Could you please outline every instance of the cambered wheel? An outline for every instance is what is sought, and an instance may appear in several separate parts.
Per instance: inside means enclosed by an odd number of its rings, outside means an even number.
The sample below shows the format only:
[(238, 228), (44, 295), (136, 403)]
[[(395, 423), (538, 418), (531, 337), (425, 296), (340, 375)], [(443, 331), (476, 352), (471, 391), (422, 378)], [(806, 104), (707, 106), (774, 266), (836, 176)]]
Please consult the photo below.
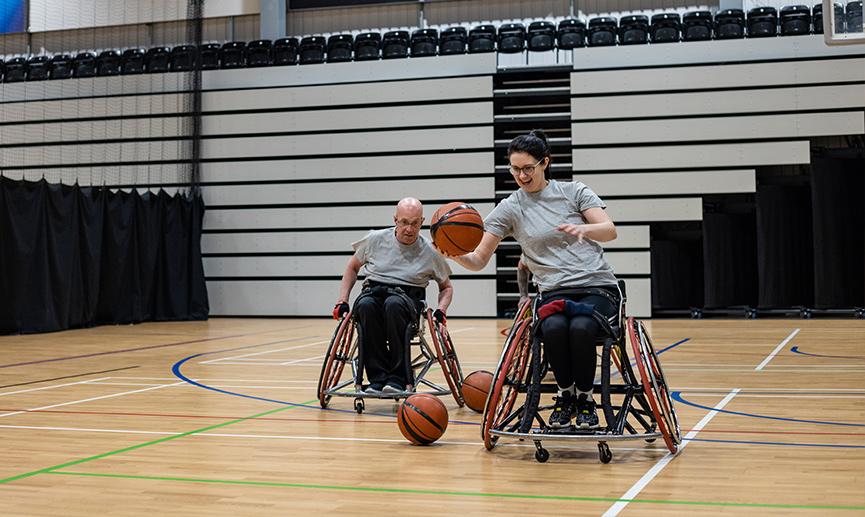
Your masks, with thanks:
[(530, 349), (529, 337), (531, 324), (531, 319), (525, 319), (515, 323), (506, 341), (498, 367), (493, 378), (491, 390), (486, 403), (483, 416), (482, 435), (485, 447), (490, 451), (495, 445), (497, 438), (489, 432), (493, 429), (500, 429), (513, 410), (519, 392), (518, 387), (525, 382), (526, 373)]
[(681, 442), (681, 433), (678, 421), (668, 387), (650, 337), (643, 324), (633, 318), (628, 318), (627, 324), (628, 338), (630, 340), (642, 382), (643, 389), (650, 406), (654, 419), (670, 452), (675, 454)]
[(464, 401), (461, 390), (463, 379), (462, 370), (451, 339), (445, 325), (439, 324), (432, 315), (432, 311), (427, 309), (426, 315), (428, 327), (430, 330), (431, 337), (438, 361), (447, 380), (448, 385), (454, 399), (460, 408), (464, 406)]
[(343, 317), (338, 324), (326, 353), (318, 385), (318, 396), (321, 407), (326, 408), (332, 397), (326, 393), (338, 384), (345, 365), (350, 359), (351, 346), (354, 333), (354, 328), (350, 312)]

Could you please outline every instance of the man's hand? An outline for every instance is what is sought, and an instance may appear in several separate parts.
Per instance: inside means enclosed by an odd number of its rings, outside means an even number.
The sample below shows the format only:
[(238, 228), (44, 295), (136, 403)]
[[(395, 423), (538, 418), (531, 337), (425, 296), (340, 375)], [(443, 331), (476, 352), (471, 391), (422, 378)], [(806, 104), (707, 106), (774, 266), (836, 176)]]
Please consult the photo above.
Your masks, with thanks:
[(350, 307), (348, 303), (344, 301), (340, 301), (335, 304), (333, 311), (333, 317), (336, 321), (340, 319), (346, 314), (350, 311)]
[(446, 316), (445, 312), (440, 309), (436, 309), (433, 314), (433, 318), (440, 324), (442, 325), (446, 325)]

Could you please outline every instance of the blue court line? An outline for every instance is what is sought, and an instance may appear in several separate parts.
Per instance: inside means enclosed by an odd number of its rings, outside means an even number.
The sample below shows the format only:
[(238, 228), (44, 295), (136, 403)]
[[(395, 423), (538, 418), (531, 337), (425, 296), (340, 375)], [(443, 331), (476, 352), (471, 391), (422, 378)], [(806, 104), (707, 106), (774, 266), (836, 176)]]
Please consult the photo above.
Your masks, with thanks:
[(733, 440), (694, 438), (689, 439), (683, 439), (683, 441), (705, 442), (738, 444), (761, 445), (789, 446), (804, 447), (842, 448), (855, 449), (865, 449), (865, 445), (837, 444), (804, 443), (790, 442), (773, 442), (755, 441)]
[[(355, 410), (349, 410), (330, 408), (322, 408), (317, 405), (310, 405), (250, 395), (226, 390), (210, 386), (191, 379), (184, 374), (181, 370), (182, 366), (187, 362), (193, 359), (213, 354), (220, 353), (266, 345), (271, 343), (265, 343), (263, 344), (246, 346), (201, 353), (186, 357), (172, 365), (172, 372), (176, 377), (185, 382), (204, 389), (229, 395), (279, 404), (283, 405), (326, 411), (355, 414)], [(450, 423), (479, 426), (479, 423), (454, 420), (449, 420)], [(395, 418), (393, 414), (386, 414), (367, 412), (367, 414), (384, 417)]]
[(690, 340), (690, 338), (685, 338), (664, 348), (659, 351), (656, 352), (657, 356), (684, 343)]
[[(683, 398), (680, 391), (675, 391), (670, 394), (673, 399), (683, 404), (710, 411), (754, 418), (774, 420), (823, 425), (830, 425), (854, 427), (865, 427), (865, 424), (827, 421), (810, 420), (771, 416), (720, 409), (715, 408), (691, 402)], [(756, 442), (748, 442), (751, 443), (758, 443)]]
[(801, 351), (798, 346), (794, 346), (789, 350), (796, 354), (815, 357), (830, 358), (856, 359), (865, 359), (865, 356), (845, 356), (829, 355), (809, 353)]

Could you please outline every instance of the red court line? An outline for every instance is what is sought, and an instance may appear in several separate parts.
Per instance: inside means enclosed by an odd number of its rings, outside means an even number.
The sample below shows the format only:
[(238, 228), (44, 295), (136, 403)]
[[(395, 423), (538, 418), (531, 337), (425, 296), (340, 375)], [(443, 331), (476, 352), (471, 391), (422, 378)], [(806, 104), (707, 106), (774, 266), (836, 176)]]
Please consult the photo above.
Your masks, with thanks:
[(0, 365), (0, 369), (21, 366), (68, 360), (93, 357), (138, 351), (177, 346), (220, 340), (244, 337), (260, 334), (290, 330), (297, 330), (296, 329), (271, 330), (246, 334), (217, 337), (172, 343), (130, 348), (118, 350), (71, 356), (40, 360)]
[[(7, 408), (0, 408), (3, 412), (21, 411), (29, 413), (46, 413), (92, 415), (131, 416), (176, 418), (213, 419), (235, 419), (243, 417), (232, 416), (202, 415), (163, 413), (117, 412), (93, 411), (53, 410), (34, 410)], [(797, 435), (842, 436), (865, 436), (865, 432), (829, 432), (807, 431), (774, 431), (730, 429), (702, 429), (700, 433), (743, 434)], [(363, 420), (349, 419), (301, 418), (261, 417), (254, 420), (259, 421), (309, 422), (330, 423), (382, 423), (393, 424), (393, 419), (381, 420), (373, 420), (363, 416)], [(689, 432), (691, 429), (682, 429), (682, 432)]]

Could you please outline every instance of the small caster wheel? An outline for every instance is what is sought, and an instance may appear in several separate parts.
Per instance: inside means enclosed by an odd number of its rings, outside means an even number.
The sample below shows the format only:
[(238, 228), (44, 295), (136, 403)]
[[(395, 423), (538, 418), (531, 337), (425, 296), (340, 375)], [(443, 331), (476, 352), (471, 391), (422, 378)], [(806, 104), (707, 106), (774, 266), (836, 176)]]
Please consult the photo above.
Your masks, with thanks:
[(692, 308), (690, 312), (692, 320), (693, 319), (703, 319), (703, 313), (702, 309), (696, 308)]
[(757, 310), (752, 308), (747, 308), (745, 311), (745, 315), (746, 319), (757, 319)]
[(858, 319), (865, 319), (865, 309), (856, 309), (855, 314), (855, 318)]
[(365, 408), (365, 405), (363, 399), (355, 399), (354, 407), (356, 411), (358, 414), (362, 414)]
[(327, 408), (329, 403), (331, 399), (331, 396), (326, 396), (319, 399), (320, 405), (323, 409)]
[(546, 449), (542, 448), (538, 448), (535, 453), (535, 459), (540, 463), (544, 463), (549, 460), (550, 455), (548, 451)]
[(612, 454), (608, 446), (605, 442), (599, 442), (598, 446), (599, 452), (599, 458), (602, 463), (607, 464), (612, 460)]
[(809, 308), (804, 308), (800, 310), (800, 317), (803, 319), (811, 319), (813, 315), (811, 309)]
[(656, 438), (648, 438), (644, 440), (646, 441), (644, 442), (649, 443), (654, 443), (656, 440)]

